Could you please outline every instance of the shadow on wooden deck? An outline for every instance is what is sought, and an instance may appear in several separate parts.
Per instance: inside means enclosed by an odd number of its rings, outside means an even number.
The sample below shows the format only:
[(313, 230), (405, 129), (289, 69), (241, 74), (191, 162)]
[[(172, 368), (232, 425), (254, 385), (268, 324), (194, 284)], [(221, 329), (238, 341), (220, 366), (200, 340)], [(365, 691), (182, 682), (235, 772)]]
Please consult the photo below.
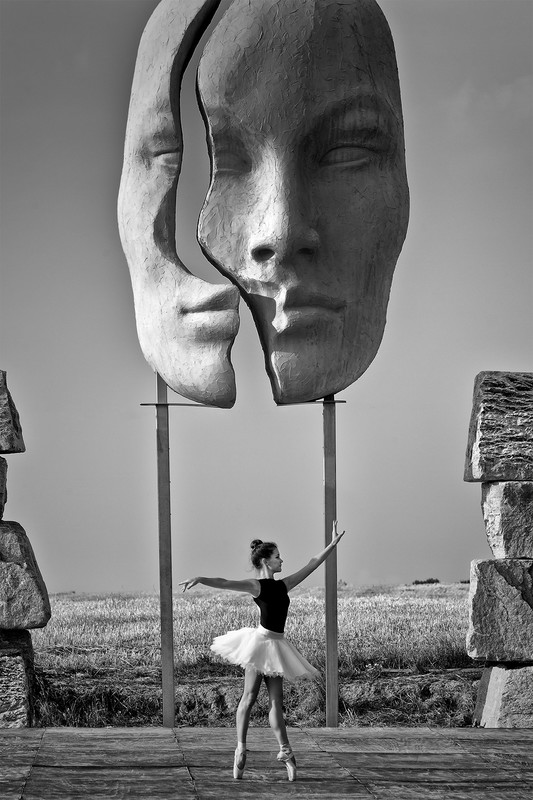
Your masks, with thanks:
[(233, 781), (232, 766), (235, 732), (227, 728), (105, 728), (0, 729), (0, 800), (75, 800), (83, 798), (94, 800), (191, 800), (292, 797), (328, 800), (420, 800), (530, 800), (533, 796), (533, 730), (513, 729), (363, 728), (290, 729), (289, 736), (298, 761), (298, 781), (289, 784), (285, 770), (275, 759), (277, 748), (269, 728), (250, 728), (248, 743), (250, 751), (243, 781)]

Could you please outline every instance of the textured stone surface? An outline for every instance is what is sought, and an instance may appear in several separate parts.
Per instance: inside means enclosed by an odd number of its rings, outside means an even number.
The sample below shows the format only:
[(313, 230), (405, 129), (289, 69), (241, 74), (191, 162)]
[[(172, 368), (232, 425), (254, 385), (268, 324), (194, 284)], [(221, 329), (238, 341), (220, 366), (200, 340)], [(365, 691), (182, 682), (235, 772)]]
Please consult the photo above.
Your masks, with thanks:
[(7, 502), (7, 462), (5, 458), (0, 457), (0, 520), (2, 519), (6, 502)]
[(402, 113), (394, 46), (386, 20), (374, 0), (235, 0), (214, 30), (199, 63), (198, 86), (211, 141), (212, 179), (199, 222), (199, 241), (211, 261), (238, 286), (253, 315), (259, 334), (275, 401), (279, 404), (312, 400), (342, 390), (356, 380), (374, 359), (382, 338), (392, 277), (407, 229), (409, 202), (405, 165)]
[(126, 134), (118, 208), (119, 230), (131, 277), (139, 342), (145, 358), (171, 388), (189, 399), (214, 406), (229, 407), (235, 402), (236, 388), (230, 353), (239, 325), (238, 308), (240, 292), (233, 286), (213, 285), (192, 275), (180, 260), (175, 241), (176, 192), (181, 165), (183, 146), (179, 116), (179, 100), (181, 77), (188, 59), (218, 4), (218, 0), (164, 0), (155, 10), (141, 38), (133, 81)]
[(31, 726), (33, 719), (33, 698), (35, 682), (33, 665), (34, 661), (31, 637), (28, 631), (0, 631), (0, 728), (14, 728)]
[(0, 370), (0, 453), (20, 453), (25, 451), (25, 447), (23, 439), (19, 416), (12, 398), (7, 386), (7, 375), (5, 371)]
[(28, 688), (24, 663), (22, 657), (17, 655), (5, 656), (0, 653), (0, 728), (28, 727), (30, 723), (30, 703), (28, 695)]
[(533, 662), (533, 559), (497, 559), (499, 560), (472, 561), (470, 580), (470, 617), (467, 638), (467, 652), (473, 658), (496, 662)]
[(0, 629), (0, 654), (4, 655), (13, 654), (17, 654), (22, 656), (27, 666), (32, 668), (34, 660), (34, 651), (30, 632), (26, 630), (4, 630)]
[(16, 522), (1, 521), (0, 526), (0, 629), (18, 629), (44, 627), (51, 616), (48, 594), (30, 543), (23, 528)]
[(510, 482), (482, 483), (482, 508), (488, 542), (493, 554), (497, 558), (533, 558), (533, 482)]
[(474, 389), (473, 405), (468, 437), (464, 479), (468, 481), (533, 481), (533, 373), (503, 372), (480, 372), (476, 378)]
[(479, 685), (476, 706), (473, 718), (474, 725), (495, 728), (533, 728), (533, 665), (517, 667), (501, 664), (485, 668)]

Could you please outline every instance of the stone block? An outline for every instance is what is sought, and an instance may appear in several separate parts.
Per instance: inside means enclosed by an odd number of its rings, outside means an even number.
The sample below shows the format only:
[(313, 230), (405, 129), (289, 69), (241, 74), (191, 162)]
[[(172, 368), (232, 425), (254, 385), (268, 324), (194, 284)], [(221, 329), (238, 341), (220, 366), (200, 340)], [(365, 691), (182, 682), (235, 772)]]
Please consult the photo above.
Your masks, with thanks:
[(0, 525), (0, 629), (9, 630), (42, 627), (46, 625), (51, 615), (48, 594), (30, 543), (22, 526), (15, 522), (2, 521)]
[(26, 631), (0, 631), (0, 728), (13, 728), (28, 727), (32, 725), (35, 686), (33, 650), (30, 634)]
[(533, 662), (533, 559), (499, 559), (482, 561), (478, 560), (472, 562), (470, 581), (470, 617), (467, 638), (467, 653), (474, 659), (496, 662)]
[(3, 517), (3, 514), (6, 502), (7, 502), (7, 462), (5, 458), (0, 457), (0, 521)]
[(508, 482), (482, 483), (482, 508), (488, 542), (495, 558), (533, 558), (533, 482)]
[(484, 727), (493, 728), (533, 728), (533, 665), (516, 667), (504, 664), (498, 664), (485, 668), (479, 685), (476, 705), (473, 717), (473, 724)]
[(469, 430), (464, 477), (464, 481), (533, 481), (533, 373), (503, 372), (480, 372), (476, 378), (474, 389), (473, 404)]
[(18, 453), (26, 451), (23, 439), (19, 416), (7, 386), (7, 372), (0, 370), (0, 453)]

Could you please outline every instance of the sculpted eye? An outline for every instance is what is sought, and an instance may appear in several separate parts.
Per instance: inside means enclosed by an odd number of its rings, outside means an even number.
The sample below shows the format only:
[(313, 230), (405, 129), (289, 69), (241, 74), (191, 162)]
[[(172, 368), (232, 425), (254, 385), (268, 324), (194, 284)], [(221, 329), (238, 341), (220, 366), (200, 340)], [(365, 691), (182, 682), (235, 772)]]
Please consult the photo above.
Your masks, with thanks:
[(182, 158), (182, 152), (175, 150), (170, 151), (157, 151), (152, 154), (152, 158), (156, 161), (158, 165), (170, 170), (175, 170), (180, 167)]
[(364, 147), (352, 145), (341, 145), (329, 149), (320, 160), (320, 166), (333, 166), (337, 165), (344, 166), (363, 166), (370, 162), (373, 155), (373, 151)]
[(241, 174), (250, 171), (251, 167), (251, 160), (241, 148), (237, 148), (225, 146), (220, 148), (215, 148), (213, 156), (214, 164), (216, 171), (228, 174)]

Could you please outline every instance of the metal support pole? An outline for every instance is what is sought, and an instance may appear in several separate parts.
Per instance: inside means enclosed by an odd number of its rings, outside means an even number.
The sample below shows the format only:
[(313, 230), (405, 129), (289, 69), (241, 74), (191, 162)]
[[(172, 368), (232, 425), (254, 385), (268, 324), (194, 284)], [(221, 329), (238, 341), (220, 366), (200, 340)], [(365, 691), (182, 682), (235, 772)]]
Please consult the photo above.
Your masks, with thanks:
[(169, 415), (167, 401), (167, 385), (160, 376), (156, 373), (157, 388), (156, 423), (158, 495), (159, 554), (160, 591), (161, 637), (162, 691), (163, 713), (163, 726), (173, 728), (175, 720), (174, 675), (173, 614), (172, 597), (172, 567), (171, 534), (169, 431)]
[[(325, 609), (326, 631), (326, 727), (338, 727), (338, 633), (337, 610), (337, 554), (335, 549), (325, 562)], [(336, 416), (334, 395), (324, 396), (323, 411), (324, 459), (324, 510), (325, 542), (326, 546), (330, 543), (332, 536), (332, 527), (337, 514), (336, 503)]]

